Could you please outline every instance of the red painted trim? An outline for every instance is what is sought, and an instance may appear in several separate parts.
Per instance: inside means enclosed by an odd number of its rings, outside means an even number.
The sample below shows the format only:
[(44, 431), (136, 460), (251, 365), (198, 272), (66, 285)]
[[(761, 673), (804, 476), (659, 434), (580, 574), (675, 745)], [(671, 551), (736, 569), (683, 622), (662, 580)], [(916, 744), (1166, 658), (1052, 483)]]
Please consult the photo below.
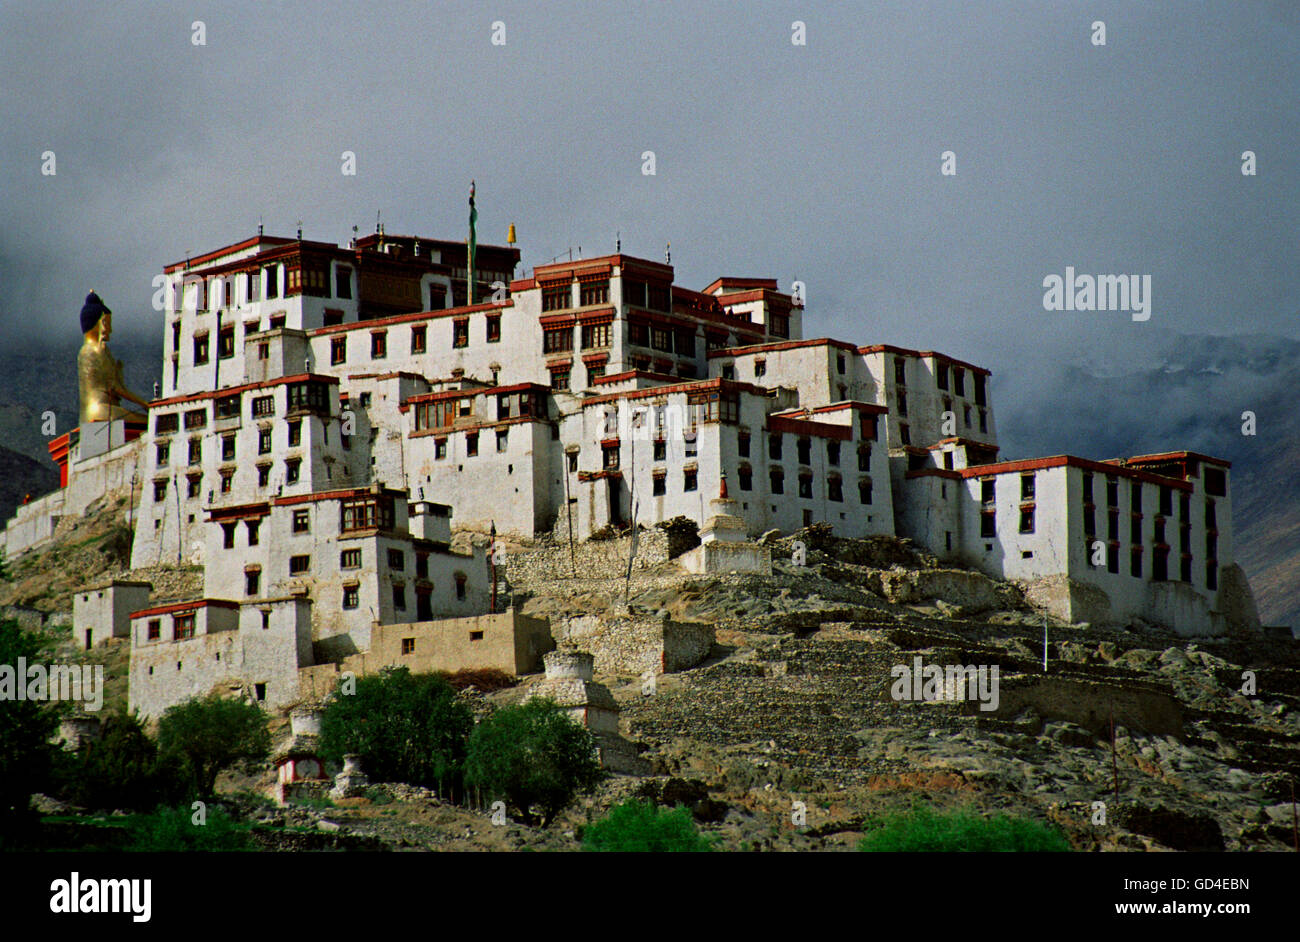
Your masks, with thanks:
[(887, 407), (855, 400), (848, 400), (819, 407), (809, 408), (795, 411), (811, 414), (815, 414), (838, 411), (850, 408), (857, 412), (878, 415), (888, 413)]
[(517, 383), (503, 386), (483, 387), (474, 389), (446, 390), (419, 394), (403, 399), (399, 410), (405, 411), (409, 404), (415, 403), (475, 397), (481, 395), (487, 396), (508, 394), (525, 391), (540, 395), (550, 393), (550, 387), (533, 383)]
[(959, 471), (939, 468), (924, 468), (912, 470), (905, 472), (905, 479), (934, 476), (958, 481), (962, 480), (962, 476)]
[(1193, 491), (1191, 483), (1148, 472), (1135, 470), (1121, 465), (1095, 461), (1067, 455), (1047, 457), (972, 466), (958, 472), (965, 478), (978, 478), (1066, 466), (1108, 475), (1120, 476), (1186, 491)]
[(404, 501), (409, 501), (409, 496), (406, 491), (389, 488), (382, 489), (378, 494), (374, 494), (369, 487), (361, 487), (328, 491), (316, 492), (302, 495), (276, 498), (273, 503), (277, 506), (288, 506), (297, 504), (349, 499), (372, 496), (387, 496), (399, 498)]
[(1224, 467), (1231, 467), (1231, 462), (1227, 460), (1210, 456), (1200, 453), (1188, 451), (1178, 451), (1166, 453), (1136, 456), (1123, 459), (1129, 465), (1137, 464), (1154, 463), (1169, 461), (1194, 459)]
[[(768, 390), (754, 385), (718, 378), (714, 378), (632, 390), (626, 390), (590, 397), (582, 401), (583, 407), (628, 399), (645, 398), (681, 393), (714, 389), (750, 393), (767, 396)], [(635, 372), (601, 378), (606, 382), (617, 378), (635, 375), (644, 376), (648, 374)], [(681, 377), (669, 377), (677, 380)]]
[(450, 435), (462, 432), (474, 432), (521, 424), (549, 424), (549, 420), (543, 417), (531, 416), (515, 416), (504, 419), (494, 420), (486, 420), (475, 423), (460, 424), (450, 427), (414, 430), (409, 433), (407, 437), (412, 439), (426, 437), (445, 438)]
[(938, 441), (927, 448), (930, 450), (937, 450), (946, 444), (955, 444), (979, 448), (996, 452), (1000, 450), (999, 446), (992, 445), (992, 444), (962, 437), (950, 437)]
[(944, 362), (952, 366), (960, 367), (987, 376), (991, 376), (991, 372), (987, 369), (956, 359), (935, 351), (918, 351), (887, 344), (857, 347), (857, 352), (862, 354), (886, 352), (917, 358), (932, 358)]
[(70, 449), (70, 433), (66, 433), (50, 441), (46, 446), (52, 461), (59, 467), (60, 481), (60, 488), (66, 488), (68, 480), (68, 469)]
[[(421, 374), (405, 371), (395, 371), (384, 373), (360, 373), (348, 374), (349, 381), (367, 380), (380, 381), (392, 379), (404, 379), (428, 382), (427, 378)], [(340, 392), (340, 399), (345, 400), (349, 398), (348, 392)]]
[(341, 324), (324, 326), (307, 331), (309, 337), (364, 330), (415, 321), (439, 319), (449, 317), (457, 317), (485, 311), (497, 311), (513, 306), (513, 299), (507, 299), (501, 302), (489, 302), (434, 311), (416, 312)]
[(852, 439), (853, 430), (850, 426), (836, 425), (779, 415), (769, 415), (765, 428), (770, 432), (779, 432), (793, 434), (799, 436), (811, 436), (846, 441)]
[(728, 356), (734, 357), (766, 352), (771, 352), (817, 346), (828, 346), (854, 353), (859, 352), (852, 344), (828, 338), (817, 338), (804, 340), (772, 342), (752, 345), (730, 347), (708, 352), (709, 359)]
[(777, 291), (779, 287), (777, 279), (732, 277), (718, 277), (702, 290), (705, 294), (715, 294), (720, 289), (725, 289), (729, 288), (738, 290), (753, 289), (767, 289), (773, 291)]
[[(675, 305), (672, 312), (653, 311), (635, 306), (629, 306), (628, 321), (636, 321), (644, 323), (656, 323), (669, 329), (694, 328), (701, 326), (699, 322), (703, 322), (707, 335), (709, 325), (715, 325), (734, 331), (739, 335), (748, 334), (758, 338), (764, 336), (763, 328), (742, 316), (730, 315), (722, 310), (704, 310)], [(700, 295), (703, 297), (712, 300), (712, 296)]]
[(252, 237), (241, 242), (226, 246), (203, 254), (185, 261), (178, 262), (164, 266), (164, 273), (169, 274), (178, 270), (199, 265), (220, 257), (249, 249), (264, 243), (271, 245), (282, 245), (294, 241), (290, 239), (263, 235)]
[(603, 385), (615, 383), (633, 379), (639, 375), (646, 376), (652, 375), (641, 371), (629, 370), (615, 374), (609, 374), (592, 380), (591, 385)]
[(788, 313), (794, 305), (792, 297), (773, 289), (758, 288), (754, 289), (709, 296), (715, 297), (718, 303), (724, 307), (736, 304), (751, 303), (757, 301), (762, 301), (774, 306), (773, 310), (777, 313)]
[(264, 502), (250, 504), (234, 505), (217, 508), (213, 508), (208, 511), (208, 522), (216, 522), (232, 519), (260, 518), (269, 514), (269, 504)]
[(128, 617), (132, 620), (139, 618), (176, 613), (187, 613), (208, 607), (217, 607), (236, 611), (239, 607), (239, 603), (227, 600), (217, 599), (198, 599), (162, 605), (133, 612)]
[(547, 283), (552, 286), (558, 283), (570, 283), (576, 278), (584, 276), (597, 276), (610, 274), (619, 256), (614, 255), (589, 260), (557, 262), (534, 267), (534, 278)]
[(633, 274), (649, 275), (671, 281), (673, 274), (672, 266), (622, 254), (615, 254), (579, 261), (565, 261), (536, 266), (533, 271), (536, 279), (552, 280), (565, 274), (594, 270), (604, 265), (610, 268), (618, 267), (622, 275)]
[(243, 392), (265, 389), (296, 382), (309, 381), (321, 381), (336, 386), (339, 381), (338, 377), (322, 374), (303, 373), (262, 382), (187, 395), (152, 401), (150, 405), (150, 410), (165, 406), (223, 398)]

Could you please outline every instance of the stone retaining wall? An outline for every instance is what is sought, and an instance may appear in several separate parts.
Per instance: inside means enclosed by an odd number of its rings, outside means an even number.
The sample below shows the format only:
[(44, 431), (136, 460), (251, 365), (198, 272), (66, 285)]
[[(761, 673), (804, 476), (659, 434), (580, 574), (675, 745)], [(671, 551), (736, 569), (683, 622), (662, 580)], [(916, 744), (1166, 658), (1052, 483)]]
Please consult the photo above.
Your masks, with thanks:
[(582, 615), (555, 619), (553, 629), (558, 644), (579, 648), (594, 655), (596, 672), (607, 675), (640, 675), (649, 670), (656, 674), (685, 670), (698, 664), (707, 657), (714, 644), (715, 632), (712, 623), (671, 621), (668, 617), (627, 615), (600, 616)]
[[(626, 577), (630, 547), (630, 536), (615, 539), (575, 542), (572, 558), (567, 540), (543, 543), (524, 551), (508, 554), (504, 569), (511, 586), (528, 586), (543, 581), (571, 579), (575, 577), (584, 579), (621, 578)], [(658, 528), (640, 531), (638, 538), (637, 556), (633, 564), (633, 575), (669, 560), (669, 536)]]

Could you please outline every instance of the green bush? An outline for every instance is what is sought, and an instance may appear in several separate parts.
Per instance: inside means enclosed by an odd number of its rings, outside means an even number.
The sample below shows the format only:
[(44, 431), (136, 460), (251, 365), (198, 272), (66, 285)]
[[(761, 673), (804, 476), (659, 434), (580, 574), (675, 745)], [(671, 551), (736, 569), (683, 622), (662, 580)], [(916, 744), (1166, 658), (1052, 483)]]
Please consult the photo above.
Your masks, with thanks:
[(75, 753), (65, 753), (59, 764), (60, 787), (58, 793), (61, 798), (88, 809), (128, 809), (144, 811), (182, 800), (187, 792), (186, 769), (175, 760), (162, 758), (154, 741), (148, 737), (138, 717), (133, 714), (114, 713), (107, 716), (102, 725), (101, 737), (87, 744)]
[(1070, 847), (1064, 836), (1052, 828), (1033, 820), (999, 814), (986, 818), (966, 809), (940, 813), (922, 805), (906, 813), (887, 815), (866, 831), (858, 848), (864, 852), (1049, 852), (1069, 851)]
[(347, 754), (360, 755), (363, 772), (372, 780), (434, 787), (453, 795), (458, 791), (466, 744), (473, 721), (471, 713), (444, 678), (431, 674), (413, 675), (406, 667), (386, 669), (377, 675), (359, 678), (352, 695), (335, 690), (322, 716), (321, 749), (323, 757), (338, 762)]
[[(18, 846), (27, 839), (38, 817), (30, 810), (30, 795), (48, 788), (58, 750), (49, 742), (58, 727), (60, 709), (39, 701), (15, 699), (15, 691), (11, 689), (0, 700), (0, 847)], [(41, 661), (46, 642), (39, 636), (22, 630), (15, 620), (0, 620), (0, 664), (11, 668), (13, 685), (24, 683), (26, 679), (16, 676), (20, 657), (30, 663)]]
[(644, 800), (631, 799), (612, 808), (604, 818), (588, 826), (583, 832), (583, 849), (589, 851), (618, 852), (704, 852), (710, 849), (709, 841), (698, 830), (690, 811), (680, 804), (673, 810), (662, 809)]
[(241, 700), (222, 698), (214, 692), (203, 698), (192, 698), (165, 711), (158, 727), (158, 749), (164, 761), (175, 761), (187, 769), (195, 794), (204, 799), (214, 794), (217, 775), (240, 759), (264, 759), (270, 751), (270, 735), (267, 728), (267, 717), (259, 705)]
[(213, 852), (254, 850), (249, 827), (237, 822), (218, 806), (208, 806), (202, 824), (195, 824), (195, 811), (189, 806), (182, 805), (174, 808), (161, 807), (151, 814), (135, 816), (128, 825), (130, 837), (126, 850), (137, 852)]
[(543, 827), (581, 791), (590, 790), (603, 776), (592, 735), (586, 728), (577, 724), (550, 699), (536, 698), (522, 705), (501, 708), (479, 723), (470, 737), (466, 762), (466, 782), (479, 789), (484, 797), (506, 799), (527, 822), (533, 819), (532, 806), (540, 807)]

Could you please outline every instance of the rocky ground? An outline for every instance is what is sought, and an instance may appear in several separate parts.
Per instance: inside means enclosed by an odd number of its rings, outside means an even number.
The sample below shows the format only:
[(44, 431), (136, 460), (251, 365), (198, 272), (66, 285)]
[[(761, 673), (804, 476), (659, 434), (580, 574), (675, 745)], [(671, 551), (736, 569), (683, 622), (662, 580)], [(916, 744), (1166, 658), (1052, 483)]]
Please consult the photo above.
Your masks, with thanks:
[[(377, 783), (363, 798), (279, 810), (249, 796), (272, 784), (269, 767), (244, 769), (223, 779), (222, 788), (262, 830), (265, 846), (282, 849), (576, 850), (581, 826), (630, 794), (690, 807), (706, 833), (724, 850), (850, 850), (872, 817), (924, 803), (1017, 814), (1057, 824), (1078, 850), (1286, 850), (1294, 841), (1293, 789), (1300, 774), (1300, 643), (1258, 637), (1189, 641), (1152, 626), (1106, 629), (1047, 621), (1047, 671), (1043, 672), (1044, 615), (1025, 604), (1017, 588), (973, 573), (940, 569), (933, 559), (896, 540), (841, 541), (814, 530), (797, 535), (810, 547), (805, 564), (795, 565), (792, 539), (773, 540), (774, 575), (693, 577), (669, 562), (636, 574), (626, 604), (634, 611), (715, 623), (718, 642), (707, 661), (686, 672), (661, 676), (649, 695), (639, 677), (602, 677), (622, 707), (622, 733), (637, 744), (653, 775), (613, 777), (546, 828), (492, 824), (488, 814), (452, 805), (421, 789)], [(37, 591), (42, 565), (24, 560), (0, 603), (21, 603), (63, 617), (75, 573), (100, 565), (102, 574), (123, 571), (111, 527), (58, 548), (48, 594)], [(969, 701), (911, 702), (891, 697), (893, 666), (926, 663), (999, 666), (1001, 699), (995, 711)], [(595, 614), (624, 607), (623, 582), (578, 578), (511, 586), (515, 602), (530, 614)], [(518, 698), (537, 678), (525, 678), (518, 686), (491, 694), (468, 691), (477, 708)], [(183, 596), (196, 574), (182, 568), (152, 574)], [(125, 670), (121, 651), (104, 651), (110, 674)]]
[[(581, 826), (631, 794), (690, 807), (705, 831), (725, 850), (842, 850), (855, 848), (863, 827), (876, 816), (922, 803), (1033, 817), (1059, 826), (1078, 850), (1286, 850), (1294, 842), (1291, 791), (1300, 770), (1300, 644), (1260, 638), (1189, 642), (1150, 626), (1109, 630), (1048, 622), (1048, 672), (1042, 670), (1044, 615), (1026, 606), (1015, 587), (970, 574), (949, 578), (932, 560), (897, 541), (826, 541), (799, 567), (790, 562), (791, 540), (774, 542), (774, 576), (690, 577), (669, 562), (635, 578), (631, 610), (716, 622), (719, 640), (710, 659), (690, 671), (660, 677), (650, 696), (639, 677), (603, 677), (622, 707), (623, 733), (638, 743), (654, 775), (612, 778), (546, 829), (492, 824), (487, 815), (444, 803), (424, 790), (385, 785), (331, 808), (260, 811), (268, 823), (306, 816), (337, 846), (471, 850), (576, 850)], [(891, 668), (918, 656), (926, 663), (999, 665), (1003, 695), (999, 710), (986, 712), (970, 701), (900, 702), (891, 697)], [(513, 588), (524, 611), (553, 615), (608, 610), (622, 605), (622, 586), (600, 580), (572, 579)], [(517, 688), (474, 697), (476, 704), (517, 699), (533, 678)], [(1246, 670), (1255, 671), (1256, 694), (1241, 694)], [(923, 597), (935, 585), (950, 598)]]

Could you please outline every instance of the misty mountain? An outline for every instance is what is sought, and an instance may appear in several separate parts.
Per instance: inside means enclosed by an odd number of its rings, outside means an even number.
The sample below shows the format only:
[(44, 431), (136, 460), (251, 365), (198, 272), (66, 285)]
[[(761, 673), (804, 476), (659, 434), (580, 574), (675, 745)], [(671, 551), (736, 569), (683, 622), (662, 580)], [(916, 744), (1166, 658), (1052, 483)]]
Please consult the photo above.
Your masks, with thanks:
[[(1300, 414), (1295, 404), (1300, 382), (1300, 342), (1272, 335), (1194, 336), (1154, 330), (1123, 332), (1051, 357), (1041, 345), (1036, 356), (1016, 350), (1000, 392), (998, 422), (1003, 458), (1069, 453), (1096, 459), (1175, 450), (1197, 451), (1231, 460), (1235, 553), (1250, 579), (1264, 623), (1300, 625), (1300, 428)], [(1013, 395), (1011, 389), (1025, 362), (1034, 363), (1027, 394)], [(1244, 412), (1254, 413), (1255, 435), (1243, 434)]]
[(33, 498), (52, 490), (58, 486), (58, 472), (46, 467), (27, 456), (0, 446), (0, 521), (6, 521), (29, 493)]

